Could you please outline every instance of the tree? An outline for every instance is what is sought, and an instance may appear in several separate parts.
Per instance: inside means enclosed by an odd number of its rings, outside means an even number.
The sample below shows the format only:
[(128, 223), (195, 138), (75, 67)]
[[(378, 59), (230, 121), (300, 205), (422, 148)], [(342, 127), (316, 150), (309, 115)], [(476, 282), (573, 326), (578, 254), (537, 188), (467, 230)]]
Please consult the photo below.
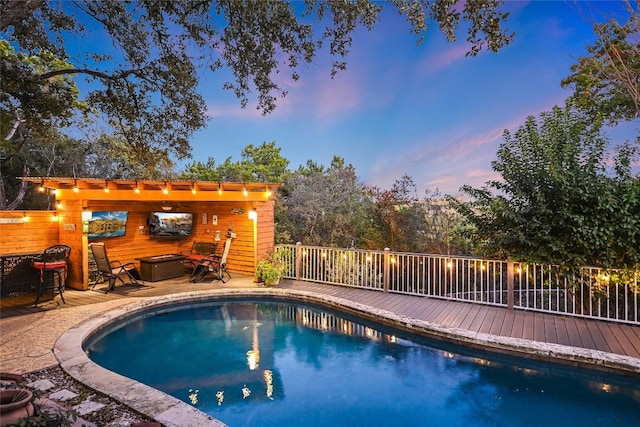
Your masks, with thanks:
[(613, 123), (640, 118), (640, 39), (640, 2), (631, 0), (625, 0), (627, 20), (623, 25), (613, 18), (604, 23), (594, 24), (594, 30), (597, 40), (586, 48), (588, 55), (578, 58), (578, 62), (571, 66), (571, 74), (561, 82), (563, 87), (570, 86), (574, 88), (573, 98), (576, 105), (593, 115), (603, 117)]
[(287, 178), (280, 192), (279, 201), (276, 206), (276, 230), (278, 242), (283, 243), (301, 242), (308, 245), (340, 247), (380, 248), (381, 241), (375, 216), (375, 208), (372, 201), (367, 195), (364, 187), (358, 180), (353, 166), (345, 165), (344, 158), (334, 157), (329, 167), (325, 169), (310, 160), (305, 167), (301, 167)]
[(569, 102), (564, 108), (556, 107), (550, 112), (543, 113), (538, 120), (531, 116), (513, 135), (506, 130), (492, 168), (501, 174), (502, 180), (489, 182), (482, 188), (463, 187), (463, 191), (475, 200), (455, 203), (457, 210), (475, 226), (475, 239), (479, 249), (484, 255), (515, 258), (529, 262), (540, 262), (573, 266), (590, 265), (619, 268), (640, 264), (640, 181), (632, 177), (627, 161), (618, 162), (615, 177), (608, 172), (607, 141), (601, 134), (600, 126), (586, 114), (577, 112)]
[(386, 246), (395, 251), (416, 252), (424, 252), (426, 248), (426, 221), (424, 207), (418, 200), (415, 182), (405, 173), (400, 179), (395, 181), (390, 190), (383, 190), (375, 187), (369, 188), (375, 201), (380, 223), (382, 227)]
[(25, 198), (27, 190), (27, 183), (16, 180), (17, 176), (28, 175), (30, 168), (29, 159), (34, 157), (22, 153), (30, 143), (40, 144), (44, 141), (51, 141), (52, 148), (59, 139), (58, 128), (69, 124), (77, 111), (87, 112), (86, 104), (79, 101), (76, 84), (67, 76), (53, 74), (43, 82), (33, 82), (32, 80), (16, 81), (5, 77), (12, 73), (21, 75), (54, 73), (58, 70), (68, 68), (70, 64), (48, 53), (37, 55), (16, 53), (13, 47), (5, 40), (0, 40), (0, 70), (2, 74), (0, 81), (0, 134), (2, 138), (0, 142), (0, 209), (15, 209)]
[(96, 136), (86, 138), (85, 143), (88, 147), (86, 157), (88, 170), (84, 176), (109, 179), (176, 179), (175, 164), (166, 157), (155, 147), (151, 147), (147, 153), (137, 153), (123, 138), (110, 134), (101, 133)]
[(216, 166), (215, 158), (209, 158), (206, 163), (194, 162), (186, 166), (182, 176), (186, 179), (191, 179), (234, 182), (256, 182), (279, 183), (285, 180), (289, 172), (288, 167), (289, 161), (281, 155), (281, 148), (276, 147), (275, 141), (268, 143), (264, 142), (259, 146), (249, 145), (244, 148), (241, 154), (241, 161), (233, 162), (229, 156), (222, 165)]
[(421, 203), (424, 211), (425, 221), (424, 240), (425, 252), (429, 253), (444, 254), (469, 254), (471, 249), (469, 239), (463, 234), (467, 231), (466, 226), (466, 222), (460, 215), (451, 205), (447, 197), (443, 196), (437, 189), (435, 191), (425, 190), (425, 196)]

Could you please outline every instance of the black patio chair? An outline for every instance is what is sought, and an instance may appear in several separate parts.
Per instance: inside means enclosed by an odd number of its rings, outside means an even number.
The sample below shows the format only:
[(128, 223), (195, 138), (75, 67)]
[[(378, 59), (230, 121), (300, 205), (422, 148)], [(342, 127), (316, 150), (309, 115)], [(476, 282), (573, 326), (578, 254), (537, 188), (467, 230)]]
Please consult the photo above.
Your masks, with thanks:
[[(88, 244), (93, 255), (98, 271), (98, 277), (94, 283), (92, 289), (99, 283), (107, 280), (109, 284), (105, 292), (106, 293), (114, 289), (116, 280), (118, 280), (123, 284), (130, 283), (142, 287), (144, 283), (136, 266), (133, 262), (123, 264), (117, 260), (109, 261), (104, 243), (101, 242)], [(129, 281), (125, 282), (121, 276), (127, 277)]]
[[(232, 278), (227, 269), (227, 259), (229, 252), (232, 238), (228, 238), (225, 242), (223, 252), (221, 256), (207, 256), (201, 259), (194, 269), (190, 279), (192, 283), (202, 281), (208, 274), (213, 273), (215, 276), (213, 280), (221, 280), (223, 283)], [(228, 277), (225, 281), (225, 275)]]

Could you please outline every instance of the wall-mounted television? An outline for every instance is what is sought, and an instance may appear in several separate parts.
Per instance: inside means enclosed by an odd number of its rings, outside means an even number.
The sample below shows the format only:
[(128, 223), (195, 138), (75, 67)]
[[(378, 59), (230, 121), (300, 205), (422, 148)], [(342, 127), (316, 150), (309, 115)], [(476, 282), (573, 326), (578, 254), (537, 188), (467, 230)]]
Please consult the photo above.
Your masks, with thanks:
[(175, 238), (191, 236), (193, 231), (194, 217), (194, 213), (176, 212), (151, 212), (149, 218), (149, 233), (151, 237), (160, 237)]
[(124, 236), (126, 233), (126, 228), (128, 213), (127, 211), (96, 211), (91, 213), (88, 223), (88, 239), (95, 239)]

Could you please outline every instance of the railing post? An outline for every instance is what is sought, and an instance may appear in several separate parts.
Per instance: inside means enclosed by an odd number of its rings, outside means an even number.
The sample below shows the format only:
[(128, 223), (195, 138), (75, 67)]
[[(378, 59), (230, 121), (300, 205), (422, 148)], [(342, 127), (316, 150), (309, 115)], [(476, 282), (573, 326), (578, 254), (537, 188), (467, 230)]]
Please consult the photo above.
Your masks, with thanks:
[(390, 248), (386, 247), (384, 249), (384, 256), (383, 279), (383, 291), (384, 293), (388, 293), (389, 289), (390, 275)]
[(295, 258), (295, 276), (297, 281), (299, 281), (301, 277), (301, 273), (302, 253), (302, 243), (297, 241), (296, 245)]
[(514, 287), (515, 289), (514, 280), (515, 276), (514, 275), (514, 261), (507, 261), (507, 310), (514, 310)]

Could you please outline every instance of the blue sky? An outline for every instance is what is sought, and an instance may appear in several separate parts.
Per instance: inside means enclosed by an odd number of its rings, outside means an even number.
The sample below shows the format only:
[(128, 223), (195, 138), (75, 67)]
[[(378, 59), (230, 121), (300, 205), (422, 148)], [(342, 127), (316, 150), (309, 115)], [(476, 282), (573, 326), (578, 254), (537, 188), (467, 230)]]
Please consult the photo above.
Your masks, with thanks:
[[(331, 80), (329, 58), (321, 57), (303, 68), (298, 83), (283, 78), (280, 82), (289, 92), (272, 114), (263, 117), (255, 108), (255, 102), (243, 110), (233, 94), (220, 90), (226, 73), (204, 76), (201, 84), (211, 119), (207, 129), (199, 132), (192, 138), (193, 160), (205, 161), (212, 156), (219, 164), (229, 157), (237, 161), (244, 146), (274, 141), (293, 170), (310, 159), (327, 166), (335, 154), (353, 165), (363, 182), (387, 189), (405, 173), (412, 177), (421, 197), (426, 189), (439, 189), (442, 194), (457, 194), (462, 184), (480, 186), (488, 180), (499, 178), (490, 168), (505, 129), (516, 130), (529, 115), (537, 116), (564, 102), (570, 91), (560, 87), (560, 80), (568, 75), (570, 67), (594, 39), (591, 22), (601, 11), (619, 8), (623, 2), (507, 1), (504, 6), (512, 13), (506, 26), (517, 34), (515, 40), (497, 54), (485, 52), (476, 57), (464, 57), (468, 47), (463, 32), (456, 43), (447, 43), (435, 26), (431, 28), (424, 43), (418, 48), (403, 19), (388, 8), (373, 31), (359, 30), (355, 35), (346, 70)], [(613, 140), (627, 139), (637, 132), (637, 122), (610, 134)]]

